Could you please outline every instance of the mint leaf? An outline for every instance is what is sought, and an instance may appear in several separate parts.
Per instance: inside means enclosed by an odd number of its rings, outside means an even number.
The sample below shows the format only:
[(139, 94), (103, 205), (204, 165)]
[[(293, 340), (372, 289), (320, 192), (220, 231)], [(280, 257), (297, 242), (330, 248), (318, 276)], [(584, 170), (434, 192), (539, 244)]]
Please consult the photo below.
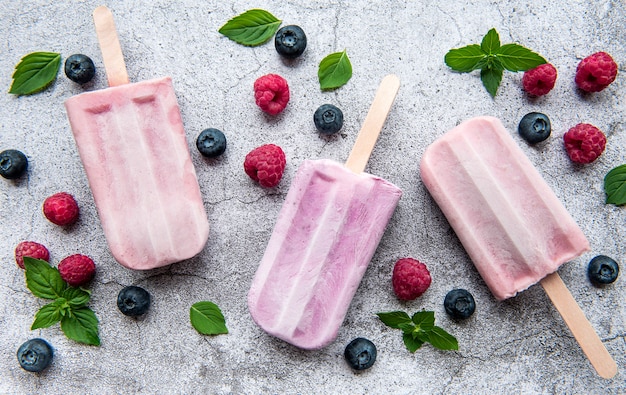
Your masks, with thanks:
[(610, 170), (604, 178), (604, 188), (606, 195), (606, 204), (622, 205), (626, 204), (626, 164), (623, 164)]
[(428, 342), (432, 344), (436, 348), (442, 350), (458, 350), (458, 343), (457, 339), (438, 326), (434, 326), (428, 333)]
[(61, 328), (67, 337), (78, 342), (86, 344), (100, 346), (100, 340), (98, 334), (98, 320), (94, 312), (89, 307), (82, 307), (77, 309), (71, 309), (61, 320)]
[(352, 66), (347, 54), (346, 49), (342, 52), (333, 53), (327, 56), (320, 62), (318, 70), (318, 77), (321, 89), (324, 90), (334, 89), (345, 85), (352, 75)]
[(545, 59), (536, 53), (520, 45), (512, 43), (514, 44), (505, 44), (499, 49), (496, 55), (505, 69), (512, 72), (525, 71), (532, 69), (542, 64), (547, 63)]
[(469, 72), (481, 68), (480, 63), (486, 56), (486, 55), (478, 44), (473, 44), (460, 48), (451, 50), (445, 55), (444, 60), (447, 65), (454, 70), (460, 72)]
[(484, 86), (491, 95), (493, 97), (495, 97), (503, 76), (503, 70), (485, 68), (481, 70), (481, 79)]
[(282, 21), (278, 19), (267, 11), (260, 9), (251, 9), (231, 19), (217, 31), (230, 39), (240, 44), (248, 46), (257, 46), (266, 42), (274, 35)]
[(410, 324), (411, 328), (413, 327), (411, 319), (407, 313), (400, 311), (394, 311), (392, 312), (380, 313), (376, 313), (380, 320), (386, 325), (392, 328), (399, 329), (403, 329), (403, 325)]
[(52, 52), (34, 52), (23, 57), (20, 62), (16, 65), (15, 70), (12, 76), (13, 80), (9, 93), (19, 95), (27, 95), (35, 93), (45, 88), (49, 85), (56, 79), (61, 61), (61, 54)]
[(61, 303), (55, 301), (44, 306), (36, 313), (34, 322), (31, 327), (31, 330), (42, 328), (47, 328), (55, 324), (61, 320), (63, 313)]
[(67, 286), (61, 277), (57, 269), (52, 267), (48, 262), (28, 257), (24, 257), (25, 274), (26, 278), (26, 284), (29, 290), (36, 296), (41, 298), (54, 300), (62, 296), (63, 293)]
[(403, 336), (403, 341), (408, 350), (412, 353), (413, 353), (418, 349), (424, 344), (424, 342), (420, 340), (415, 338), (410, 334), (404, 333)]
[(79, 308), (85, 306), (90, 301), (91, 292), (87, 290), (80, 288), (69, 287), (64, 291), (63, 296), (67, 301), (68, 305), (72, 308)]
[(435, 321), (434, 311), (422, 311), (414, 314), (412, 320), (416, 327), (425, 331), (429, 331), (434, 327)]
[(229, 332), (225, 324), (225, 319), (219, 307), (211, 301), (202, 301), (193, 304), (190, 310), (190, 320), (193, 327), (200, 333), (206, 335), (210, 335), (225, 334)]
[(500, 47), (500, 40), (499, 35), (495, 29), (496, 28), (491, 28), (488, 32), (483, 38), (481, 44), (481, 48), (486, 54), (490, 55), (496, 53)]

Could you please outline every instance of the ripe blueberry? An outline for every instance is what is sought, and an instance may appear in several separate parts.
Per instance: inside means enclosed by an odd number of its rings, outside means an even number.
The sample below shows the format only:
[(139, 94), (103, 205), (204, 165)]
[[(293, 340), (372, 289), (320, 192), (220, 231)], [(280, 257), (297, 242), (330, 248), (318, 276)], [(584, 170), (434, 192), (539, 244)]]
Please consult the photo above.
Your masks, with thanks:
[(607, 256), (602, 255), (598, 255), (589, 262), (588, 269), (588, 276), (591, 282), (600, 285), (613, 283), (617, 279), (619, 272), (619, 265), (615, 260)]
[(39, 338), (35, 338), (27, 341), (20, 346), (17, 352), (17, 358), (21, 367), (26, 370), (32, 372), (41, 372), (49, 365), (53, 357), (53, 350), (49, 343), (44, 340)]
[(306, 48), (307, 40), (305, 33), (299, 26), (293, 25), (288, 25), (279, 29), (275, 36), (275, 47), (278, 53), (284, 57), (292, 59), (301, 55)]
[(118, 293), (117, 304), (120, 311), (125, 315), (135, 317), (146, 313), (150, 306), (150, 302), (151, 298), (149, 293), (143, 288), (135, 286), (127, 286)]
[(26, 170), (28, 166), (28, 161), (25, 155), (21, 152), (17, 150), (9, 149), (4, 151), (0, 152), (0, 175), (7, 179), (15, 179), (20, 177)]
[(343, 127), (343, 114), (341, 110), (332, 104), (323, 104), (314, 112), (314, 123), (319, 132), (330, 135), (338, 132)]
[(550, 136), (551, 130), (551, 124), (549, 119), (545, 114), (534, 112), (532, 112), (525, 115), (521, 120), (518, 127), (518, 131), (521, 137), (531, 144), (535, 144), (545, 140)]
[(68, 78), (76, 83), (83, 84), (88, 82), (95, 76), (95, 66), (92, 60), (88, 56), (81, 54), (75, 54), (67, 57), (65, 64), (65, 73)]
[(464, 319), (470, 317), (474, 312), (476, 307), (474, 298), (470, 292), (464, 289), (455, 289), (448, 292), (444, 300), (444, 307), (446, 312), (453, 318)]
[(226, 149), (226, 137), (219, 129), (210, 128), (202, 131), (198, 137), (196, 143), (197, 148), (202, 155), (210, 158), (216, 157), (222, 154)]
[(346, 347), (344, 352), (344, 356), (349, 366), (355, 370), (363, 370), (371, 367), (375, 362), (377, 354), (376, 347), (370, 340), (358, 337), (351, 341)]

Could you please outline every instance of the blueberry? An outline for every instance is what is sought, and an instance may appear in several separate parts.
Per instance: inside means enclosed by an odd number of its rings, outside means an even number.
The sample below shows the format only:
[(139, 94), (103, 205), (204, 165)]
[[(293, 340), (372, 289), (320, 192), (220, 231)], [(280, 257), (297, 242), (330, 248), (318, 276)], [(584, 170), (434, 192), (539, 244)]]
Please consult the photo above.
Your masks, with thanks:
[(15, 179), (20, 177), (26, 170), (28, 166), (28, 161), (25, 155), (21, 152), (17, 150), (9, 149), (4, 151), (0, 152), (0, 175), (7, 179)]
[(210, 128), (202, 131), (198, 137), (196, 143), (197, 148), (202, 155), (208, 157), (216, 157), (222, 154), (226, 149), (226, 137), (219, 129)]
[(524, 138), (528, 143), (535, 144), (545, 140), (550, 136), (551, 130), (551, 124), (549, 119), (545, 114), (534, 112), (532, 112), (525, 115), (521, 120), (518, 127), (518, 131), (522, 138)]
[(448, 292), (444, 300), (444, 306), (446, 313), (453, 318), (464, 319), (470, 317), (474, 312), (476, 307), (474, 298), (470, 292), (464, 289), (454, 289)]
[(306, 50), (307, 40), (305, 33), (299, 26), (293, 25), (288, 25), (279, 29), (275, 36), (275, 47), (278, 53), (284, 57), (292, 59), (298, 57)]
[(49, 365), (53, 357), (53, 350), (49, 343), (44, 340), (39, 338), (35, 338), (27, 341), (20, 346), (17, 352), (17, 358), (22, 368), (31, 372), (41, 372)]
[(589, 262), (588, 269), (588, 276), (591, 282), (598, 284), (608, 284), (613, 283), (617, 279), (619, 272), (619, 265), (615, 260), (607, 256), (602, 255), (598, 255)]
[(76, 83), (83, 84), (88, 82), (95, 76), (95, 66), (92, 60), (88, 56), (81, 54), (75, 54), (67, 57), (65, 64), (65, 73), (68, 78)]
[(323, 104), (314, 112), (314, 123), (319, 132), (330, 135), (338, 132), (343, 127), (343, 114), (341, 110), (332, 104)]
[(349, 366), (355, 370), (362, 370), (370, 368), (375, 362), (377, 354), (376, 347), (370, 340), (358, 337), (351, 341), (346, 347), (344, 352), (344, 356)]
[(149, 293), (143, 288), (135, 286), (127, 286), (118, 293), (117, 304), (120, 311), (125, 315), (135, 317), (146, 313), (150, 306), (150, 302), (151, 298)]

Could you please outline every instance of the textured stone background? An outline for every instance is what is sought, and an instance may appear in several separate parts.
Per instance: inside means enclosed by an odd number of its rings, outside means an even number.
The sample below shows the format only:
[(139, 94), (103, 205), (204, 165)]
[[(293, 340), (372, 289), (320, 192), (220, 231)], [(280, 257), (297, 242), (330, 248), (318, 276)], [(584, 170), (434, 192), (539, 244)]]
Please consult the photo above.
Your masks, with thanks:
[[(588, 261), (597, 254), (610, 255), (626, 266), (626, 208), (604, 205), (603, 176), (612, 168), (625, 162), (626, 3), (622, 1), (420, 1), (257, 1), (108, 1), (117, 23), (131, 81), (172, 75), (211, 227), (209, 243), (196, 258), (156, 270), (135, 273), (117, 264), (109, 253), (63, 108), (64, 100), (83, 91), (102, 89), (107, 84), (90, 13), (101, 2), (37, 1), (1, 2), (0, 113), (0, 149), (19, 148), (31, 160), (28, 175), (17, 182), (0, 180), (0, 378), (0, 393), (308, 393), (438, 393), (581, 393), (624, 394), (626, 294), (623, 277), (605, 289), (592, 286), (585, 275)], [(345, 161), (382, 76), (395, 72), (403, 83), (366, 171), (387, 178), (405, 191), (403, 197), (355, 297), (336, 341), (320, 351), (302, 351), (268, 336), (250, 320), (245, 297), (295, 170), (305, 158), (329, 158)], [(558, 270), (621, 369), (613, 380), (599, 379), (539, 285), (512, 299), (499, 304), (490, 294), (443, 216), (419, 180), (418, 164), (426, 145), (463, 120), (478, 115), (498, 116), (588, 236), (593, 250)], [(12, 251), (21, 240), (34, 240), (47, 244), (54, 264), (67, 255), (85, 252), (99, 265), (90, 305), (100, 318), (101, 347), (85, 346), (66, 339), (58, 326), (30, 332), (31, 321), (42, 302), (28, 291)], [(484, 91), (477, 73), (459, 74), (447, 69), (442, 58), (450, 48), (476, 43), (494, 26), (504, 42), (517, 42), (542, 54), (559, 69), (557, 88), (541, 99), (529, 99), (521, 89), (521, 74), (506, 73), (495, 100)], [(238, 45), (216, 32), (228, 19), (250, 8), (265, 8), (287, 24), (301, 25), (310, 40), (304, 56), (292, 62), (281, 59), (270, 43), (254, 48)], [(8, 94), (13, 69), (23, 55), (36, 51), (56, 51), (65, 58), (79, 52), (94, 58), (98, 77), (84, 88), (61, 75), (53, 86), (34, 96), (16, 97)], [(441, 352), (427, 345), (412, 355), (404, 348), (399, 331), (386, 328), (374, 315), (375, 311), (434, 309), (438, 324), (459, 338), (459, 352)], [(282, 146), (289, 162), (282, 183), (275, 189), (263, 189), (243, 174), (243, 158), (250, 150), (267, 142)], [(573, 166), (563, 149), (562, 134), (579, 121), (595, 124), (608, 135), (608, 147), (602, 157), (592, 165)], [(580, 59), (599, 50), (610, 52), (621, 67), (617, 82), (601, 93), (589, 95), (578, 92), (572, 79)], [(394, 261), (406, 255), (426, 262), (433, 276), (432, 288), (414, 302), (400, 303), (389, 285)], [(288, 79), (293, 97), (284, 113), (274, 118), (266, 116), (253, 104), (253, 80), (272, 71)], [(346, 86), (331, 92), (319, 91), (316, 66), (325, 55), (345, 48), (355, 72)], [(189, 306), (199, 300), (212, 300), (222, 308), (231, 333), (215, 337), (201, 336), (189, 324)], [(72, 193), (80, 203), (81, 219), (67, 230), (50, 224), (40, 212), (44, 198), (60, 190)], [(19, 367), (14, 354), (21, 343), (32, 337), (44, 337), (55, 347), (55, 362), (42, 374), (30, 374)], [(375, 341), (380, 354), (374, 368), (357, 375), (349, 369), (342, 356), (345, 345), (359, 335)], [(136, 320), (121, 315), (114, 303), (119, 290), (130, 283), (147, 288), (154, 298), (147, 316)], [(553, 135), (546, 143), (531, 148), (514, 132), (521, 117), (531, 111), (545, 112), (552, 119)], [(478, 301), (476, 315), (463, 323), (447, 318), (441, 301), (453, 287), (469, 288)], [(326, 101), (342, 107), (346, 122), (341, 136), (322, 138), (311, 123), (313, 111)], [(219, 127), (228, 137), (228, 151), (219, 160), (204, 160), (195, 149), (195, 137), (206, 127)]]

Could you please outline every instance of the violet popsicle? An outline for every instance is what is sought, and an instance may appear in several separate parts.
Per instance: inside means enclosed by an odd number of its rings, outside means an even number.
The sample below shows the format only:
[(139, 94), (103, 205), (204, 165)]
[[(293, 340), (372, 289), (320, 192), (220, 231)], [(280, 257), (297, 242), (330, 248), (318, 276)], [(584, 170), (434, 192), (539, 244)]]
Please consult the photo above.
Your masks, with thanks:
[(104, 7), (98, 7), (94, 12), (94, 19), (111, 88), (81, 94), (68, 99), (65, 104), (71, 127), (110, 250), (117, 261), (128, 268), (143, 270), (158, 267), (193, 257), (203, 249), (208, 237), (209, 226), (194, 168), (191, 159), (176, 98), (170, 77), (129, 84), (111, 13)]
[(259, 265), (248, 295), (249, 310), (255, 322), (269, 334), (303, 349), (319, 349), (329, 344), (335, 339), (359, 284), (401, 196), (401, 189), (383, 179), (362, 172), (399, 87), (398, 78), (392, 75), (383, 80), (346, 165), (325, 159), (304, 161), (299, 168), (286, 197), (264, 255)]
[(478, 117), (466, 121), (451, 130), (430, 145), (424, 153), (420, 167), (423, 182), (451, 225), (484, 280), (495, 297), (500, 300), (511, 297), (540, 281), (594, 367), (602, 377), (611, 377), (618, 371), (615, 363), (556, 272), (559, 266), (589, 250), (589, 243), (580, 229), (553, 192), (498, 119), (490, 117)]

